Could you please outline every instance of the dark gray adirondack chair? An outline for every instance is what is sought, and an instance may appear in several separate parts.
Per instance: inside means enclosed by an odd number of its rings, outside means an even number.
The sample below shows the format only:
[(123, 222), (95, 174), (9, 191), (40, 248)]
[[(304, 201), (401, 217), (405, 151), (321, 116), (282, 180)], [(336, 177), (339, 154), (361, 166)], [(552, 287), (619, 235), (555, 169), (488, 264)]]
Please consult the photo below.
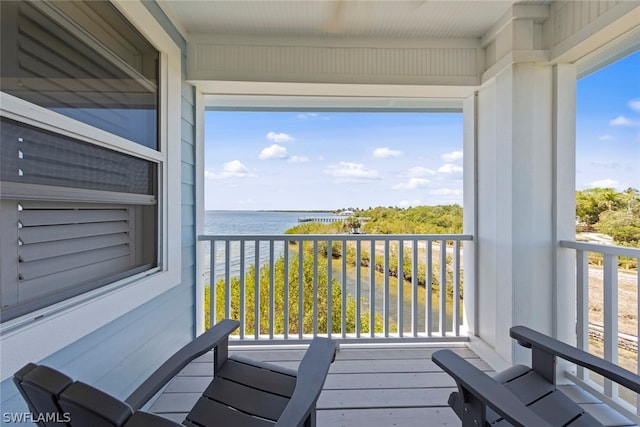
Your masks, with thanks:
[[(640, 376), (611, 363), (564, 343), (523, 326), (515, 326), (510, 329), (510, 336), (532, 351), (532, 368), (517, 364), (491, 377), (486, 374), (450, 350), (439, 350), (433, 354), (432, 360), (456, 380), (458, 391), (450, 395), (449, 404), (461, 420), (463, 426), (530, 426), (534, 427), (555, 426), (600, 426), (604, 425), (556, 387), (556, 378), (555, 365), (558, 357), (584, 367), (640, 394)], [(636, 425), (630, 421), (618, 425)]]
[(326, 338), (315, 338), (304, 355), (297, 372), (270, 364), (239, 357), (228, 356), (228, 336), (240, 325), (236, 321), (224, 320), (181, 349), (161, 366), (123, 402), (89, 385), (76, 381), (51, 368), (30, 363), (14, 374), (14, 382), (27, 402), (35, 419), (43, 419), (42, 414), (58, 414), (51, 422), (43, 421), (38, 424), (43, 427), (67, 425), (73, 427), (174, 427), (180, 425), (170, 420), (139, 410), (155, 395), (182, 369), (195, 358), (214, 349), (214, 365), (213, 380), (184, 420), (183, 426), (199, 427), (216, 426), (277, 427), (315, 426), (315, 406), (337, 349), (337, 342)]

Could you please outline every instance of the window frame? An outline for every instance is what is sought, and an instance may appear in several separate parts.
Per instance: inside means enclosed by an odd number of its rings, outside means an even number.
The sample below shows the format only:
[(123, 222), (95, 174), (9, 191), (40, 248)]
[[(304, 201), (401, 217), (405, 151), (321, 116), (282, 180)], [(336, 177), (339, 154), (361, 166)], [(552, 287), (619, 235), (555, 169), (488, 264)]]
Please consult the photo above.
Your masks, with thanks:
[(0, 114), (14, 120), (124, 153), (152, 161), (158, 164), (158, 250), (157, 267), (6, 321), (0, 324), (0, 346), (3, 350), (3, 368), (1, 382), (28, 360), (39, 360), (67, 346), (181, 283), (181, 94), (182, 88), (181, 63), (181, 50), (141, 2), (122, 0), (112, 0), (112, 4), (135, 26), (160, 53), (159, 70), (159, 138), (157, 151), (93, 127), (4, 93), (0, 93)]

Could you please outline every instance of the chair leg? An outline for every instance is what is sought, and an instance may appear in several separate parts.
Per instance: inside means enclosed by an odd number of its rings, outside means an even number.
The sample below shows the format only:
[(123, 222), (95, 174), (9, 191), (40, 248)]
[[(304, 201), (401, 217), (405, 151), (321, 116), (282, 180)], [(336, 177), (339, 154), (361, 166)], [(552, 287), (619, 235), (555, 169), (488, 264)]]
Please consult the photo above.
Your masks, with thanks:
[(313, 409), (305, 421), (304, 426), (305, 427), (316, 427), (316, 412), (315, 408)]

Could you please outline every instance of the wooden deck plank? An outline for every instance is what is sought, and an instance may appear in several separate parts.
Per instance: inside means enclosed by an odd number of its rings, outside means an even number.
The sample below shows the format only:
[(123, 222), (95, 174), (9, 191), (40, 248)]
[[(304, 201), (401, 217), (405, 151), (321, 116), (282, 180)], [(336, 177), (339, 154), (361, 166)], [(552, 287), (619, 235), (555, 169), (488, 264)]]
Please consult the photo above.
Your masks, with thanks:
[(436, 387), (455, 387), (455, 381), (447, 374), (443, 372), (433, 372), (431, 373), (361, 373), (349, 374), (345, 373), (337, 374), (329, 374), (326, 379), (324, 389), (394, 389), (413, 388)]
[(351, 427), (356, 426), (379, 427), (390, 427), (395, 426), (412, 427), (437, 426), (460, 426), (460, 421), (452, 410), (448, 407), (439, 407), (437, 408), (391, 408), (369, 409), (334, 410), (321, 410), (317, 412), (317, 423), (318, 427)]
[[(441, 369), (429, 359), (385, 359), (361, 360), (337, 359), (331, 366), (329, 373), (369, 373), (378, 372), (382, 373), (405, 372), (441, 372)], [(185, 376), (204, 376), (211, 375), (212, 367), (211, 362), (195, 362), (190, 364), (181, 371), (180, 375)], [(473, 358), (471, 357), (466, 359), (475, 366), (484, 371), (492, 371), (487, 363), (478, 357)], [(300, 361), (270, 361), (273, 363), (286, 368), (296, 370)]]
[(450, 393), (457, 390), (456, 388), (417, 388), (415, 389), (366, 389), (344, 390), (323, 390), (317, 405), (318, 409), (343, 409), (366, 408), (377, 408), (384, 407), (388, 408), (417, 407), (423, 406), (428, 407), (438, 407), (443, 406), (443, 402), (447, 402)]
[[(439, 425), (455, 424), (456, 416), (447, 406), (447, 398), (455, 388), (454, 382), (431, 361), (430, 356), (438, 349), (446, 347), (452, 349), (483, 370), (489, 370), (489, 366), (463, 344), (408, 346), (356, 346), (342, 345), (331, 368), (318, 402), (318, 426), (363, 425), (379, 426), (410, 425), (428, 417)], [(211, 380), (213, 358), (211, 353), (207, 353), (184, 368), (150, 407), (150, 411), (173, 419), (181, 421)], [(265, 361), (289, 368), (296, 369), (305, 351), (303, 347), (273, 349), (256, 347), (248, 348), (237, 346), (230, 349), (230, 354), (237, 354), (257, 360)]]
[[(456, 390), (454, 381), (434, 364), (431, 359), (433, 352), (441, 348), (450, 348), (483, 371), (491, 373), (489, 365), (477, 356), (463, 344), (445, 344), (420, 346), (410, 345), (404, 347), (395, 345), (375, 347), (342, 345), (330, 370), (318, 402), (317, 427), (365, 426), (459, 426), (460, 422), (447, 403), (449, 394)], [(207, 353), (183, 369), (151, 406), (149, 410), (178, 422), (182, 421), (211, 380), (213, 367), (212, 353)], [(231, 348), (230, 353), (276, 364), (287, 368), (296, 369), (306, 349), (299, 346), (292, 348), (236, 347)], [(565, 393), (598, 419), (609, 425), (626, 425), (618, 414), (575, 385), (560, 386)]]

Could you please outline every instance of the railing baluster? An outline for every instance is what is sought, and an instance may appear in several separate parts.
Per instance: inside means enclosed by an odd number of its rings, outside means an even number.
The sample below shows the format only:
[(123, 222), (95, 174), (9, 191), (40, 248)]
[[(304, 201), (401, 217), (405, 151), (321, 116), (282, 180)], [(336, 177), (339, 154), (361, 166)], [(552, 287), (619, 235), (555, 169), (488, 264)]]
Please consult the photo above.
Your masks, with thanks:
[(460, 269), (460, 241), (455, 239), (454, 244), (454, 249), (453, 272), (454, 275), (453, 280), (454, 289), (453, 287), (453, 331), (455, 336), (460, 336)]
[(230, 270), (230, 243), (231, 243), (228, 239), (225, 243), (225, 305), (225, 318), (230, 318), (231, 308)]
[(440, 248), (440, 285), (439, 318), (440, 316), (439, 324), (440, 336), (446, 336), (446, 241), (441, 239)]
[(412, 244), (412, 277), (411, 282), (412, 294), (411, 301), (412, 319), (412, 323), (411, 332), (414, 337), (418, 337), (418, 243), (416, 239), (413, 239)]
[(314, 238), (313, 243), (313, 336), (316, 337), (318, 333), (318, 240)]
[(346, 239), (342, 239), (342, 255), (341, 259), (342, 263), (341, 286), (341, 293), (342, 297), (341, 306), (341, 325), (342, 337), (345, 338), (348, 332), (347, 329), (347, 319), (346, 315), (347, 309), (347, 266), (346, 261), (347, 243)]
[[(576, 251), (576, 318), (577, 347), (589, 352), (591, 346), (590, 341), (590, 332), (597, 327), (590, 322), (589, 314), (590, 294), (589, 280), (590, 272), (589, 263), (591, 254), (598, 254), (603, 256), (602, 278), (603, 294), (602, 300), (603, 306), (603, 326), (602, 331), (604, 343), (603, 347), (604, 359), (629, 369), (625, 361), (619, 359), (619, 348), (621, 339), (619, 332), (621, 321), (619, 317), (619, 286), (618, 275), (619, 267), (618, 262), (620, 257), (628, 257), (636, 262), (640, 261), (640, 250), (636, 248), (563, 240), (558, 243), (563, 248), (569, 248)], [(603, 394), (615, 402), (622, 398), (618, 394), (618, 384), (606, 379), (604, 379)], [(640, 270), (636, 282), (636, 306), (635, 313), (640, 319)], [(590, 384), (589, 370), (578, 367), (576, 377)], [(640, 396), (634, 398), (636, 408), (633, 412), (640, 415)], [(640, 333), (640, 323), (636, 327), (636, 341)], [(636, 363), (636, 369), (640, 372), (640, 358)], [(600, 344), (594, 343), (593, 347), (600, 348)]]
[(304, 330), (304, 304), (303, 306), (304, 298), (304, 258), (303, 254), (304, 250), (304, 241), (300, 239), (299, 244), (299, 280), (298, 287), (299, 285), (298, 296), (298, 329), (299, 327), (298, 335), (300, 339), (303, 338)]
[(246, 305), (245, 288), (245, 240), (240, 240), (239, 245), (239, 275), (240, 273), (239, 282), (239, 308), (240, 326), (239, 331), (240, 339), (244, 339), (246, 330), (246, 320), (245, 311)]
[(288, 339), (289, 335), (289, 247), (290, 241), (286, 240), (283, 242), (284, 248), (284, 293), (283, 297), (284, 307), (283, 331), (283, 335), (284, 339)]
[(375, 247), (376, 241), (372, 239), (370, 242), (370, 255), (369, 266), (370, 280), (369, 295), (369, 299), (370, 311), (369, 309), (370, 323), (369, 327), (370, 329), (370, 337), (375, 337), (375, 307), (376, 309), (375, 300), (376, 291), (375, 286), (375, 274), (376, 270), (375, 257)]
[(332, 321), (332, 306), (333, 302), (332, 297), (332, 261), (333, 257), (332, 252), (332, 240), (328, 240), (327, 243), (327, 301), (327, 336), (330, 338), (332, 335), (333, 324)]
[[(617, 265), (618, 256), (606, 254), (604, 255), (603, 278), (603, 284), (604, 288), (603, 293), (604, 317), (604, 355), (605, 359), (615, 364), (618, 364), (618, 294)], [(614, 383), (610, 380), (604, 379), (604, 390), (606, 395), (613, 398), (617, 398), (618, 392), (617, 383)]]
[(210, 321), (209, 323), (211, 327), (217, 323), (217, 317), (216, 308), (217, 297), (216, 274), (216, 270), (215, 266), (216, 256), (215, 240), (210, 240), (210, 254), (209, 283), (209, 295), (210, 299), (209, 304), (209, 317)]
[(383, 302), (384, 310), (383, 308), (384, 330), (384, 336), (387, 337), (389, 336), (389, 323), (390, 319), (389, 300), (390, 293), (389, 290), (389, 240), (385, 240), (384, 245), (384, 287)]
[(432, 304), (433, 296), (433, 240), (427, 240), (426, 284), (425, 288), (426, 310), (425, 314), (426, 332), (428, 337), (432, 337), (433, 323), (433, 308)]
[(269, 286), (269, 336), (272, 340), (274, 336), (274, 330), (275, 318), (274, 314), (275, 310), (275, 264), (276, 264), (274, 248), (275, 241), (271, 238), (269, 241), (270, 279)]
[[(589, 298), (588, 279), (589, 275), (588, 268), (588, 252), (580, 250), (576, 250), (576, 295), (577, 309), (576, 313), (577, 317), (576, 322), (577, 341), (576, 343), (578, 348), (588, 352), (589, 350), (589, 317), (588, 306)], [(589, 377), (589, 371), (578, 365), (577, 372), (578, 378), (585, 380)]]
[(254, 258), (254, 271), (255, 275), (254, 280), (254, 335), (255, 339), (259, 339), (260, 331), (260, 263), (260, 241), (255, 239)]
[(397, 311), (398, 333), (398, 337), (403, 337), (404, 331), (404, 297), (403, 293), (404, 287), (404, 273), (403, 269), (404, 257), (404, 240), (400, 238), (398, 241), (398, 258), (397, 275), (398, 281), (397, 304)]
[(356, 313), (355, 323), (356, 325), (356, 337), (360, 339), (361, 331), (361, 249), (360, 240), (355, 241), (356, 247), (355, 271), (356, 275), (355, 285)]

